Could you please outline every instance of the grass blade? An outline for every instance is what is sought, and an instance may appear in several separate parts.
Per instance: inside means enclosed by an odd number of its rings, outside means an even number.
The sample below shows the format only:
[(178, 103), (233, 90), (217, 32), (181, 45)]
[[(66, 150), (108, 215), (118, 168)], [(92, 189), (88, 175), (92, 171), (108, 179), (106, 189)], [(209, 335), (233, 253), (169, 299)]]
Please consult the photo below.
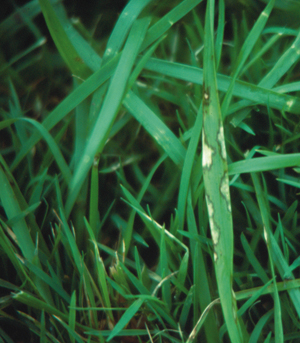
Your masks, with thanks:
[(205, 23), (204, 66), (203, 113), (203, 130), (202, 134), (203, 154), (203, 158), (202, 162), (204, 183), (210, 226), (214, 247), (214, 262), (220, 299), (225, 321), (231, 341), (237, 343), (241, 343), (246, 341), (243, 337), (239, 321), (237, 317), (237, 308), (235, 296), (232, 288), (233, 268), (233, 227), (232, 220), (227, 161), (223, 124), (217, 90), (217, 84), (215, 60), (214, 55), (214, 1), (210, 0), (207, 4)]
[(150, 20), (146, 18), (137, 21), (133, 26), (123, 51), (122, 55), (111, 82), (102, 107), (98, 117), (88, 139), (83, 155), (74, 173), (74, 175), (69, 188), (69, 193), (66, 205), (66, 209), (67, 217), (71, 211), (82, 185), (93, 162), (95, 154), (101, 152), (104, 146), (110, 130), (118, 112), (119, 107), (123, 98), (124, 93), (130, 72), (138, 52), (140, 46), (144, 38)]

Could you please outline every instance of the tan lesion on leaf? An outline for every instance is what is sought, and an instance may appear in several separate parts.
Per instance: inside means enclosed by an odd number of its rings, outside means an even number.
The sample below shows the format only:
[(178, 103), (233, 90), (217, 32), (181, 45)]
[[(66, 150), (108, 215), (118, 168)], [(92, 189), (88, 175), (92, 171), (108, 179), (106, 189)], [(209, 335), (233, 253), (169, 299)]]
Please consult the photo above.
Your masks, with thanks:
[(227, 173), (224, 173), (221, 180), (220, 185), (220, 193), (223, 198), (226, 202), (228, 212), (231, 213), (232, 209), (231, 208), (231, 204), (229, 188), (229, 182)]
[(206, 202), (208, 211), (210, 227), (211, 231), (212, 238), (214, 249), (214, 260), (216, 261), (218, 258), (217, 251), (216, 253), (215, 247), (218, 245), (220, 237), (220, 228), (216, 222), (215, 223), (214, 212), (214, 205), (209, 196), (206, 193)]
[(205, 133), (203, 131), (203, 155), (202, 159), (203, 163), (203, 168), (208, 168), (208, 169), (212, 166), (213, 162), (213, 155), (215, 154), (215, 150), (209, 145), (206, 139)]
[(217, 137), (218, 144), (219, 142), (221, 156), (224, 161), (226, 161), (227, 157), (225, 144), (224, 133), (224, 129), (222, 125), (221, 125), (218, 132)]

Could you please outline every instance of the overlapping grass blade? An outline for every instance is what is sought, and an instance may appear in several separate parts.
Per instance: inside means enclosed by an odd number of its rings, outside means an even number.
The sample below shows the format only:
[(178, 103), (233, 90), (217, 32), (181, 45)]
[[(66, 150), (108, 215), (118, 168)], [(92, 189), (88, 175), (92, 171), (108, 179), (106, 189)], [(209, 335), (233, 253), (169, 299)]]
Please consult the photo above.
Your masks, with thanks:
[[(297, 61), (299, 60), (300, 38), (300, 33), (298, 33), (297, 37), (290, 47), (281, 56), (268, 74), (259, 82), (258, 86), (271, 89), (286, 73), (293, 65)], [(238, 115), (233, 118), (231, 122), (235, 127), (249, 114), (249, 110), (245, 110), (245, 111)], [(251, 104), (245, 99), (242, 104), (243, 107), (247, 107)], [(286, 104), (293, 106), (295, 102), (291, 102)], [(289, 111), (289, 106), (287, 106), (287, 111)]]
[[(112, 75), (119, 57), (118, 56), (103, 67), (93, 74), (83, 83), (78, 87), (51, 112), (47, 116), (43, 122), (42, 125), (49, 131), (57, 124), (63, 119), (67, 116), (67, 114), (71, 111), (99, 87)], [(14, 161), (11, 166), (11, 168), (13, 171), (30, 150), (41, 138), (41, 137), (38, 133), (34, 133), (28, 141), (24, 145), (16, 157)]]
[(130, 0), (123, 10), (109, 38), (103, 57), (103, 63), (105, 64), (119, 52), (122, 46), (131, 27), (140, 13), (152, 0)]
[(270, 310), (260, 318), (254, 329), (251, 334), (250, 338), (249, 339), (249, 343), (257, 343), (259, 338), (261, 334), (261, 332), (266, 323), (268, 322), (273, 313), (273, 310)]
[(185, 154), (185, 150), (182, 144), (179, 140), (173, 133), (145, 103), (136, 95), (131, 91), (129, 91), (126, 96), (123, 103), (128, 110), (135, 118), (148, 132), (164, 150), (173, 161), (176, 165), (181, 166), (183, 163)]
[(115, 119), (122, 101), (130, 72), (149, 24), (149, 19), (145, 18), (135, 22), (131, 30), (114, 75), (112, 79), (102, 107), (94, 126), (88, 138), (83, 155), (74, 172), (74, 175), (69, 188), (69, 193), (66, 205), (66, 211), (68, 215), (70, 213), (82, 185), (93, 162), (96, 153), (101, 153), (109, 134), (112, 125)]
[(107, 341), (109, 341), (119, 333), (129, 322), (132, 318), (138, 311), (142, 305), (144, 301), (143, 299), (138, 299), (132, 303), (125, 312), (112, 331), (107, 339)]
[(274, 5), (275, 0), (271, 0), (268, 4), (255, 23), (252, 29), (249, 33), (239, 53), (238, 57), (236, 61), (236, 65), (233, 69), (230, 84), (227, 91), (221, 107), (223, 117), (225, 117), (233, 94), (233, 90), (235, 82), (246, 61), (261, 33), (268, 19)]
[[(37, 0), (32, 0), (27, 3), (23, 6), (19, 8), (4, 20), (0, 23), (0, 35), (2, 39), (8, 37), (9, 37), (26, 25), (30, 25), (32, 28), (32, 19), (38, 15), (41, 11), (40, 5)], [(59, 0), (50, 0), (51, 4), (55, 4), (59, 2)], [(35, 28), (34, 33), (37, 34), (37, 38), (41, 35), (37, 33), (37, 28)], [(20, 17), (22, 18), (20, 21)]]
[(59, 52), (62, 57), (72, 72), (74, 74), (82, 79), (86, 79), (91, 73), (90, 69), (86, 66), (74, 47), (65, 31), (60, 18), (58, 18), (49, 0), (39, 0), (39, 2), (49, 30)]
[[(284, 110), (296, 114), (300, 114), (300, 101), (299, 97), (290, 96), (276, 92), (259, 85), (258, 86), (244, 81), (236, 80), (233, 90), (233, 95), (244, 99), (249, 99), (254, 103), (263, 105), (280, 110)], [(188, 65), (152, 58), (145, 64), (145, 69), (160, 73), (169, 76), (197, 84), (203, 84), (203, 69), (194, 67)], [(217, 82), (218, 90), (226, 92), (230, 83), (230, 77), (221, 74), (217, 74)], [(242, 101), (238, 108), (243, 108), (249, 105), (248, 103)], [(235, 107), (230, 107), (227, 114), (228, 115), (237, 110)]]
[(271, 240), (271, 234), (272, 236), (270, 221), (270, 210), (266, 199), (264, 195), (266, 191), (262, 189), (258, 175), (253, 173), (251, 174), (256, 193), (256, 195), (262, 219), (264, 234), (264, 236), (268, 250), (270, 267), (274, 286), (274, 306), (275, 328), (275, 343), (281, 343), (284, 341), (282, 321), (281, 310), (281, 306), (277, 286), (273, 258)]

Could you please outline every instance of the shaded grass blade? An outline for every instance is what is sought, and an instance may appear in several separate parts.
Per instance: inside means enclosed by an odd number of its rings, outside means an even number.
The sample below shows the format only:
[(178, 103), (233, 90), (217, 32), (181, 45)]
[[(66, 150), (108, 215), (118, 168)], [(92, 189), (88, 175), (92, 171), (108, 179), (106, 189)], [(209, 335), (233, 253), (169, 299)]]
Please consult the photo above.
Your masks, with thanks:
[(62, 25), (61, 20), (57, 16), (49, 0), (39, 0), (40, 5), (47, 24), (49, 30), (59, 52), (62, 57), (72, 72), (74, 74), (78, 76), (83, 79), (86, 79), (91, 73), (90, 69), (85, 65), (69, 39)]

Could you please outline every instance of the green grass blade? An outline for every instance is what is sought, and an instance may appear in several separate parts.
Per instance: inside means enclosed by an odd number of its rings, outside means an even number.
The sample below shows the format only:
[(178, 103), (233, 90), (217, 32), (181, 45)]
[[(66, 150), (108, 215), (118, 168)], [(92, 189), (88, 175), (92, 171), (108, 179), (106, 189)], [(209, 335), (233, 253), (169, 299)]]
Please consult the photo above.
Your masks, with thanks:
[[(69, 313), (69, 326), (72, 333), (73, 330), (73, 332), (75, 331), (76, 315), (76, 308), (75, 310), (76, 304), (76, 292), (75, 289), (71, 297)], [(71, 343), (75, 343), (75, 337), (72, 335), (70, 335), (70, 341)]]
[(232, 288), (233, 268), (233, 229), (231, 207), (226, 150), (222, 118), (217, 90), (217, 82), (214, 52), (214, 1), (208, 1), (206, 10), (205, 27), (204, 61), (203, 118), (203, 130), (202, 134), (203, 154), (203, 175), (210, 226), (214, 247), (214, 262), (220, 299), (225, 321), (231, 342), (240, 343), (245, 342), (237, 315), (237, 308), (235, 296)]
[(84, 343), (84, 340), (68, 325), (59, 317), (55, 315), (54, 314), (54, 318), (68, 331), (70, 338), (72, 338), (71, 342)]
[(190, 183), (192, 168), (197, 157), (197, 149), (199, 142), (200, 137), (202, 130), (202, 120), (203, 122), (202, 113), (202, 104), (199, 109), (195, 123), (192, 130), (192, 134), (184, 161), (181, 177), (179, 189), (178, 202), (178, 219), (179, 221), (178, 230), (183, 230), (185, 216), (186, 204), (187, 200), (188, 190)]
[(249, 339), (249, 343), (257, 343), (261, 334), (262, 330), (265, 325), (269, 320), (272, 314), (273, 314), (273, 310), (270, 310), (260, 318), (258, 322), (255, 326), (254, 330), (253, 330)]
[[(117, 57), (108, 63), (93, 74), (83, 83), (78, 87), (65, 99), (50, 113), (46, 117), (42, 124), (48, 131), (50, 130), (57, 124), (67, 116), (70, 111), (71, 111), (105, 82), (112, 75), (119, 57)], [(41, 139), (41, 135), (35, 133), (28, 140), (24, 145), (16, 157), (14, 161), (11, 166), (11, 168), (13, 171), (34, 145)]]
[[(257, 104), (261, 104), (273, 108), (280, 110), (284, 110), (296, 114), (300, 114), (300, 98), (279, 93), (269, 89), (246, 82), (238, 80), (236, 80), (233, 90), (233, 95), (244, 99), (248, 99)], [(203, 84), (203, 69), (190, 66), (183, 64), (151, 58), (145, 65), (145, 69), (149, 70), (172, 77), (197, 84)], [(226, 92), (230, 84), (231, 78), (222, 74), (217, 74), (217, 82), (218, 90)], [(242, 105), (238, 107), (238, 109), (243, 108), (250, 104), (245, 100), (241, 101)], [(227, 115), (232, 113), (238, 110), (233, 106), (229, 108)]]
[(109, 341), (117, 335), (128, 323), (138, 311), (142, 305), (144, 301), (143, 299), (137, 299), (137, 300), (133, 302), (130, 306), (125, 312), (112, 331), (107, 339), (107, 341)]
[(68, 321), (68, 316), (60, 311), (55, 307), (50, 305), (43, 301), (37, 298), (31, 294), (26, 292), (20, 291), (20, 292), (13, 294), (13, 298), (17, 301), (18, 301), (31, 307), (52, 314), (64, 319), (66, 321)]
[(142, 45), (141, 50), (142, 51), (151, 44), (159, 38), (165, 33), (178, 21), (184, 16), (195, 8), (198, 4), (202, 2), (202, 0), (184, 0), (186, 1), (181, 1), (178, 5), (171, 10), (162, 18), (151, 27), (148, 31), (144, 41)]
[(127, 109), (135, 118), (148, 132), (164, 150), (173, 161), (176, 165), (181, 166), (183, 163), (185, 154), (185, 150), (182, 144), (179, 140), (173, 133), (143, 101), (136, 95), (131, 91), (126, 95), (123, 104)]
[(270, 220), (271, 216), (269, 206), (267, 200), (265, 196), (267, 190), (262, 188), (259, 178), (257, 174), (251, 174), (256, 193), (256, 195), (262, 219), (264, 234), (264, 236), (268, 250), (270, 267), (274, 286), (274, 306), (275, 328), (275, 343), (283, 343), (284, 339), (283, 332), (282, 320), (281, 311), (281, 306), (278, 291), (276, 280), (273, 258), (271, 240), (271, 229)]
[[(20, 206), (11, 186), (10, 181), (10, 175), (7, 175), (4, 169), (0, 165), (0, 185), (1, 183), (0, 192), (0, 196), (1, 202), (5, 212), (8, 219), (11, 219), (18, 216), (21, 212)], [(35, 258), (35, 246), (30, 235), (30, 231), (28, 228), (23, 215), (18, 222), (13, 225), (12, 229), (14, 233), (19, 244), (19, 246), (25, 258), (31, 261)]]
[(40, 5), (45, 19), (49, 30), (59, 52), (62, 57), (72, 72), (74, 74), (82, 79), (86, 79), (91, 73), (90, 69), (86, 66), (74, 47), (72, 43), (69, 39), (63, 27), (61, 22), (61, 18), (58, 18), (49, 0), (39, 0)]
[(106, 49), (103, 56), (103, 63), (106, 63), (118, 53), (121, 48), (132, 25), (140, 13), (152, 0), (130, 0), (123, 10), (111, 34), (107, 44)]
[(220, 0), (222, 1), (219, 1), (219, 5), (218, 12), (219, 10), (218, 20), (218, 24), (216, 40), (215, 45), (216, 66), (216, 70), (218, 70), (218, 69), (220, 62), (222, 51), (223, 41), (224, 37), (225, 23), (225, 5), (224, 0)]
[[(104, 263), (99, 253), (99, 252), (94, 232), (89, 224), (86, 219), (87, 218), (84, 218), (85, 224), (89, 234), (94, 246), (95, 256), (95, 261), (97, 272), (98, 285), (102, 296), (103, 301), (103, 305), (104, 307), (111, 308), (111, 303), (109, 291), (106, 280), (107, 276)], [(114, 318), (112, 313), (111, 310), (107, 310), (107, 312), (110, 318), (110, 321), (114, 322)]]
[(286, 154), (273, 156), (263, 157), (248, 159), (232, 163), (228, 165), (228, 171), (229, 175), (253, 172), (266, 171), (283, 168), (298, 166), (300, 165), (300, 153), (294, 153), (292, 154)]
[(268, 4), (255, 23), (252, 29), (249, 33), (240, 51), (236, 62), (236, 66), (233, 69), (231, 81), (221, 107), (222, 115), (225, 116), (231, 100), (232, 98), (232, 94), (235, 82), (246, 61), (250, 54), (255, 44), (259, 38), (264, 27), (269, 17), (274, 5), (275, 0), (271, 0)]
[(140, 46), (146, 33), (149, 23), (149, 19), (147, 18), (136, 21), (132, 28), (122, 54), (114, 75), (112, 79), (102, 107), (94, 126), (88, 138), (86, 146), (82, 157), (76, 169), (71, 183), (69, 189), (69, 193), (66, 205), (66, 213), (69, 215), (74, 204), (78, 194), (90, 168), (96, 153), (101, 153), (109, 134), (109, 132), (118, 112), (119, 107), (123, 98), (126, 86), (130, 72), (138, 52)]
[(66, 162), (60, 150), (55, 141), (48, 131), (44, 128), (45, 127), (35, 120), (28, 118), (20, 118), (20, 120), (23, 120), (30, 123), (32, 125), (39, 131), (42, 136), (46, 141), (56, 161), (65, 180), (67, 184), (70, 182), (72, 176), (69, 167)]

